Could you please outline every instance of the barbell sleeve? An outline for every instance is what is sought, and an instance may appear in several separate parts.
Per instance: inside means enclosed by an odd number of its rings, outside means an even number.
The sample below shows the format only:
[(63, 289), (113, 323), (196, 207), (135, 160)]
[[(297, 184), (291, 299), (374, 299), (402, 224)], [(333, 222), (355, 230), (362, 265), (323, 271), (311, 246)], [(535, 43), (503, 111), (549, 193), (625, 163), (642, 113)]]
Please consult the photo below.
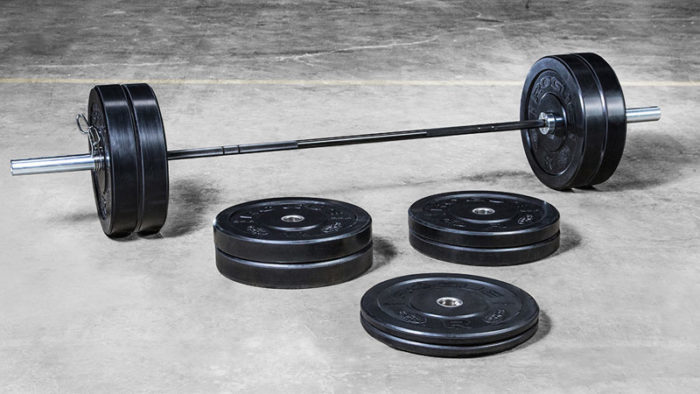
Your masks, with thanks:
[(66, 172), (92, 170), (96, 168), (96, 164), (99, 159), (89, 154), (74, 155), (47, 157), (20, 159), (11, 160), (11, 171), (12, 175), (25, 175)]
[(626, 123), (636, 123), (645, 122), (656, 121), (660, 120), (661, 116), (661, 111), (660, 107), (656, 106), (649, 106), (651, 107), (628, 108), (626, 110)]

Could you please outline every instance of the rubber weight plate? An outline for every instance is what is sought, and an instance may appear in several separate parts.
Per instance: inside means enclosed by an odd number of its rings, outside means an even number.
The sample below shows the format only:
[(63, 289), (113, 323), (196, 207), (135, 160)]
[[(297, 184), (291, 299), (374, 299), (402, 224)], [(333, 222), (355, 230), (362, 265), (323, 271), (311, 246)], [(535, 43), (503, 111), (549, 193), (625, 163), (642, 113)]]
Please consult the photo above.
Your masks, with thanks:
[(340, 258), (356, 253), (371, 243), (371, 217), (366, 211), (354, 205), (340, 201), (317, 198), (291, 197), (260, 200), (240, 204), (226, 209), (217, 215), (214, 225), (214, 237), (216, 248), (229, 255), (246, 260), (274, 263), (303, 263), (323, 261)]
[(362, 326), (371, 336), (383, 343), (396, 349), (413, 353), (437, 357), (474, 357), (487, 355), (509, 350), (525, 342), (533, 336), (537, 331), (537, 324), (526, 331), (514, 337), (500, 341), (478, 345), (445, 345), (425, 343), (408, 340), (388, 334), (377, 329), (363, 319), (361, 319)]
[(138, 161), (138, 220), (134, 231), (142, 233), (157, 233), (165, 222), (167, 216), (169, 192), (169, 186), (167, 148), (163, 123), (158, 103), (153, 90), (146, 84), (121, 85), (131, 105), (134, 127)]
[(501, 248), (528, 245), (548, 239), (559, 232), (559, 213), (555, 207), (544, 201), (532, 197), (510, 193), (487, 191), (463, 191), (437, 194), (420, 199), (409, 207), (409, 231), (423, 238), (452, 245), (480, 248)]
[(385, 281), (374, 286), (365, 293), (361, 300), (361, 318), (381, 332), (410, 341), (423, 343), (456, 346), (489, 344), (513, 338), (527, 331), (537, 324), (539, 313), (539, 307), (535, 301), (528, 293), (513, 285), (493, 279), (475, 276), (458, 274), (429, 273), (404, 276)]
[(559, 248), (560, 242), (559, 232), (547, 240), (528, 245), (503, 248), (476, 248), (452, 245), (441, 243), (424, 238), (410, 231), (409, 236), (409, 243), (417, 250), (426, 255), (439, 260), (455, 263), (480, 266), (500, 266), (515, 265), (540, 260), (552, 254)]
[(90, 91), (88, 106), (88, 121), (100, 137), (96, 154), (102, 155), (104, 159), (97, 164), (95, 169), (91, 171), (93, 186), (98, 214), (102, 228), (105, 234), (111, 237), (125, 236), (133, 232), (137, 224), (138, 217), (138, 160), (131, 109), (127, 98), (120, 85), (98, 85)]
[(600, 170), (605, 150), (608, 128), (607, 114), (603, 101), (604, 93), (601, 89), (600, 81), (583, 58), (575, 54), (550, 56), (538, 60), (531, 68), (526, 79), (521, 98), (521, 120), (538, 119), (541, 113), (551, 113), (563, 119), (563, 125), (556, 128), (555, 132), (544, 135), (537, 129), (522, 129), (522, 138), (527, 158), (534, 173), (544, 184), (554, 189), (561, 190), (590, 185)]
[(371, 243), (358, 252), (348, 256), (321, 262), (305, 263), (266, 263), (246, 260), (231, 256), (217, 249), (216, 254), (216, 260), (217, 268), (221, 274), (232, 280), (242, 283), (261, 287), (294, 289), (326, 286), (341, 283), (355, 278), (359, 276), (370, 268), (373, 260)]
[(597, 78), (599, 90), (603, 92), (604, 107), (607, 120), (606, 140), (601, 164), (597, 174), (593, 178), (589, 185), (599, 184), (606, 181), (615, 171), (621, 159), (624, 149), (626, 137), (626, 106), (622, 89), (615, 73), (611, 66), (599, 55), (592, 53), (581, 53), (575, 54), (585, 61)]

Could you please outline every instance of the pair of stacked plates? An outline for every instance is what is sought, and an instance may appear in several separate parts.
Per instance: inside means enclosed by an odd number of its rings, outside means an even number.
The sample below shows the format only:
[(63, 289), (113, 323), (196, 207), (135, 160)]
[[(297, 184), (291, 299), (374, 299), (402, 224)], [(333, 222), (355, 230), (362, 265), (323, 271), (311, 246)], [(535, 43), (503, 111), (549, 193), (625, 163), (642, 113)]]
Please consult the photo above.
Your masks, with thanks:
[(371, 217), (366, 211), (352, 204), (329, 199), (287, 197), (252, 201), (230, 207), (219, 213), (214, 223), (214, 234), (217, 268), (225, 276), (235, 281), (256, 286), (276, 288), (306, 288), (324, 286), (345, 282), (364, 273), (372, 265), (372, 242)]
[(465, 191), (438, 194), (426, 197), (415, 202), (409, 209), (409, 241), (416, 250), (431, 257), (445, 261), (463, 264), (497, 266), (519, 264), (542, 259), (557, 250), (559, 246), (559, 213), (555, 207), (544, 201), (528, 196), (510, 193), (485, 191)]
[(473, 357), (495, 353), (510, 349), (530, 339), (537, 332), (539, 313), (537, 302), (528, 293), (513, 285), (492, 279), (468, 275), (438, 273), (409, 275), (388, 280), (373, 287), (365, 293), (361, 301), (361, 323), (365, 330), (374, 338), (396, 349), (424, 355), (443, 357)]

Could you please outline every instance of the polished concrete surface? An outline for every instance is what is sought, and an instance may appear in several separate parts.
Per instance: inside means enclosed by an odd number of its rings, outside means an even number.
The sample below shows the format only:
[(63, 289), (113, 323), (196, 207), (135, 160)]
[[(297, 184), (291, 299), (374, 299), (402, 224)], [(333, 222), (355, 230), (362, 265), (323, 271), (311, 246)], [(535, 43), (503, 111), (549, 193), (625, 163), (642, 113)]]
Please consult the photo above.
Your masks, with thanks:
[[(629, 106), (658, 105), (664, 110), (661, 122), (630, 125), (625, 155), (615, 176), (595, 189), (558, 193), (542, 185), (530, 171), (517, 132), (172, 162), (170, 216), (160, 236), (112, 240), (103, 235), (96, 217), (88, 173), (11, 177), (8, 168), (0, 172), (0, 392), (272, 392), (567, 392), (698, 392), (700, 388), (700, 173), (700, 112), (700, 5), (692, 1), (528, 1), (246, 2), (188, 1), (177, 7), (170, 1), (41, 2), (3, 1), (0, 18), (0, 163), (12, 158), (86, 152), (87, 142), (74, 128), (73, 114), (84, 111), (92, 84), (113, 81), (149, 80), (160, 99), (170, 149), (517, 119), (522, 82), (531, 64), (543, 55), (579, 51), (596, 51), (610, 61), (621, 79)], [(362, 277), (342, 285), (306, 290), (272, 290), (241, 285), (225, 279), (215, 270), (211, 223), (215, 215), (226, 206), (258, 198), (295, 195), (327, 197), (355, 203), (373, 215), (376, 248), (374, 268)], [(369, 337), (359, 324), (359, 299), (370, 286), (392, 277), (419, 272), (459, 272), (494, 277), (522, 287), (536, 298), (542, 310), (541, 327), (533, 340), (509, 352), (476, 359), (439, 359), (398, 352)], [(499, 190), (533, 195), (553, 203), (562, 213), (562, 246), (554, 256), (532, 264), (495, 268), (464, 266), (433, 260), (414, 251), (407, 241), (406, 209), (415, 199), (438, 192), (469, 189)]]

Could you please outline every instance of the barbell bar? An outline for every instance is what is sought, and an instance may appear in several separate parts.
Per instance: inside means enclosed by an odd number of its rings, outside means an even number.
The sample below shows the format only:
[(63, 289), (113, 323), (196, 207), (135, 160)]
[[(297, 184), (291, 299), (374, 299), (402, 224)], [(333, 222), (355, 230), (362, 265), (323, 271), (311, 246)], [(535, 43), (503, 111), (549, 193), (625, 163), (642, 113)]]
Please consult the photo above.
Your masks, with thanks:
[(166, 219), (168, 200), (168, 161), (199, 158), (405, 140), (520, 130), (527, 158), (535, 174), (545, 185), (558, 190), (589, 186), (604, 182), (612, 175), (622, 156), (628, 123), (658, 121), (662, 115), (659, 106), (626, 108), (620, 85), (611, 67), (600, 56), (590, 53), (545, 56), (534, 64), (527, 77), (521, 98), (521, 112), (519, 121), (294, 140), (173, 150), (167, 151), (161, 113), (153, 90), (147, 84), (113, 85), (98, 85), (91, 90), (87, 117), (80, 115), (76, 118), (79, 130), (88, 135), (91, 152), (84, 154), (11, 160), (10, 168), (13, 175), (23, 175), (78, 171), (91, 171), (99, 215), (105, 235), (116, 237), (127, 235), (133, 232), (150, 233), (159, 231)]
[[(422, 129), (340, 136), (272, 142), (183, 149), (167, 151), (167, 160), (177, 160), (267, 152), (372, 143), (425, 138), (441, 137), (547, 127), (547, 121), (542, 119), (536, 120), (516, 121), (475, 125), (470, 125), (440, 128)], [(94, 170), (98, 164), (104, 158), (87, 153), (85, 154), (19, 159), (11, 160), (11, 175), (25, 175)], [(660, 108), (655, 106), (650, 107), (630, 108), (626, 109), (626, 123), (634, 123), (656, 121), (660, 119)]]

